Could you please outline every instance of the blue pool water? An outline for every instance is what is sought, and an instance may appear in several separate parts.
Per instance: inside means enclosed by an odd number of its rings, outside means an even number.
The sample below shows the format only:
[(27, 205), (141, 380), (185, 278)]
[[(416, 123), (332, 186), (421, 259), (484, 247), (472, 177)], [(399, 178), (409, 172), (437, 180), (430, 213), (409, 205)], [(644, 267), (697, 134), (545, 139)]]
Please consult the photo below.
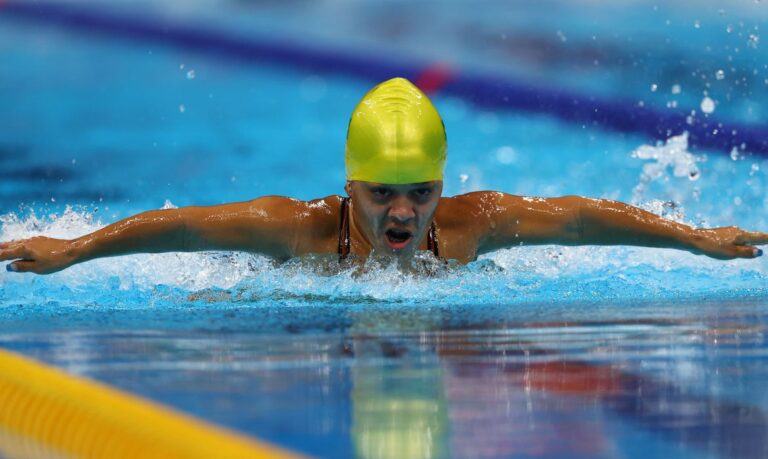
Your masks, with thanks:
[[(361, 275), (347, 271), (326, 275), (310, 260), (295, 260), (281, 266), (256, 255), (223, 253), (140, 255), (92, 261), (46, 277), (0, 273), (0, 344), (77, 374), (97, 379), (290, 449), (324, 457), (756, 457), (767, 455), (768, 403), (764, 389), (768, 367), (768, 263), (765, 258), (722, 262), (674, 251), (637, 247), (514, 247), (428, 277), (376, 266)], [(352, 74), (317, 72), (268, 61), (249, 61), (126, 36), (109, 37), (4, 14), (0, 5), (0, 57), (10, 64), (0, 72), (0, 242), (39, 234), (72, 238), (144, 209), (246, 200), (269, 193), (307, 199), (341, 192), (344, 179), (342, 155), (348, 114), (372, 81)], [(735, 224), (753, 229), (768, 229), (765, 156), (737, 148), (734, 153), (689, 146), (682, 130), (657, 139), (570, 121), (540, 112), (490, 110), (438, 91), (433, 98), (445, 121), (450, 144), (444, 191), (449, 195), (488, 188), (536, 197), (575, 194), (624, 200), (679, 221), (710, 226)], [(525, 78), (536, 69), (537, 56), (517, 54), (521, 45), (545, 37), (553, 43), (536, 49), (554, 53), (540, 77), (553, 87), (653, 105), (663, 111), (673, 97), (681, 111), (698, 107), (706, 89), (690, 68), (708, 72), (729, 61), (734, 73), (752, 75), (738, 85), (714, 77), (717, 119), (762, 128), (766, 46), (748, 44), (766, 14), (745, 4), (724, 11), (709, 4), (696, 17), (650, 5), (634, 6), (640, 24), (664, 24), (647, 37), (632, 28), (610, 35), (607, 20), (589, 21), (591, 7), (564, 24), (525, 9), (543, 28), (538, 31), (475, 12), (462, 30), (458, 6), (444, 8), (431, 26), (433, 35), (456, 29), (485, 44), (483, 56), (449, 39), (434, 51), (468, 67)], [(207, 24), (243, 34), (285, 34), (334, 49), (355, 50), (343, 37), (374, 22), (380, 25), (360, 37), (362, 49), (404, 53), (420, 31), (374, 8), (351, 12), (338, 31), (297, 30), (335, 11), (224, 2)], [(606, 67), (584, 65), (590, 40), (614, 64)], [(142, 1), (146, 16), (171, 14), (156, 3)], [(616, 49), (626, 44), (637, 59), (637, 73)], [(190, 23), (201, 20), (195, 7), (175, 13)], [(503, 30), (517, 30), (515, 46), (507, 50)], [(416, 46), (409, 57), (416, 60), (427, 52)], [(729, 40), (741, 33), (739, 53)], [(509, 63), (493, 57), (510, 52)], [(478, 30), (495, 30), (492, 40)]]

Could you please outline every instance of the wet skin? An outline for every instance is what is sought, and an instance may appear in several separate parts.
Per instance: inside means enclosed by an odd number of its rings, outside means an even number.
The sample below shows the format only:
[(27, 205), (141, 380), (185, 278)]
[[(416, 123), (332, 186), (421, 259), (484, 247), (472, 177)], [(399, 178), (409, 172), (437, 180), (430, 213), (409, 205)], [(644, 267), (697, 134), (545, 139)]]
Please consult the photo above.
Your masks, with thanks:
[[(752, 258), (762, 255), (762, 251), (754, 246), (768, 243), (768, 233), (745, 231), (736, 227), (696, 229), (616, 201), (569, 196), (554, 198), (535, 198), (485, 191), (441, 198), (442, 181), (390, 186), (366, 182), (348, 182), (345, 188), (350, 198), (350, 251), (363, 260), (373, 253), (407, 260), (418, 250), (427, 250), (426, 234), (432, 221), (436, 224), (441, 257), (467, 264), (481, 254), (508, 247), (544, 244), (580, 245), (628, 245), (679, 249), (719, 259)], [(258, 253), (282, 260), (313, 253), (337, 254), (341, 197), (335, 195), (310, 201), (300, 201), (286, 197), (268, 196), (245, 202), (206, 207), (191, 207), (150, 211), (135, 215), (73, 240), (39, 237), (0, 243), (0, 261), (13, 261), (5, 267), (10, 271), (49, 274), (90, 259), (127, 254), (214, 250), (234, 250)]]

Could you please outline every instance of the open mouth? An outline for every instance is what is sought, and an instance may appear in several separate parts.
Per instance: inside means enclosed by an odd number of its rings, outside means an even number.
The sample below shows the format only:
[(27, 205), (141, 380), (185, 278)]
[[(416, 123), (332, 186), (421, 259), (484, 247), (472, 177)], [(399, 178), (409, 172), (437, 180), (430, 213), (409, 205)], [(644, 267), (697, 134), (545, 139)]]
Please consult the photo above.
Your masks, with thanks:
[(404, 248), (408, 244), (412, 238), (412, 233), (408, 231), (396, 229), (390, 229), (386, 231), (385, 236), (386, 241), (390, 248), (397, 250)]

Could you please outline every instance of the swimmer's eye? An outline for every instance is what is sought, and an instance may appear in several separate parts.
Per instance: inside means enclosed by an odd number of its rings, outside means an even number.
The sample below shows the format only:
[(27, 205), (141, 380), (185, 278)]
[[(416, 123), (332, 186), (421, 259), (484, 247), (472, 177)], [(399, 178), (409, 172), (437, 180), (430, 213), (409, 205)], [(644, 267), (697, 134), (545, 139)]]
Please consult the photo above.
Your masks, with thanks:
[(371, 189), (371, 193), (377, 196), (378, 197), (387, 197), (391, 195), (391, 190), (388, 189), (383, 187), (376, 187)]

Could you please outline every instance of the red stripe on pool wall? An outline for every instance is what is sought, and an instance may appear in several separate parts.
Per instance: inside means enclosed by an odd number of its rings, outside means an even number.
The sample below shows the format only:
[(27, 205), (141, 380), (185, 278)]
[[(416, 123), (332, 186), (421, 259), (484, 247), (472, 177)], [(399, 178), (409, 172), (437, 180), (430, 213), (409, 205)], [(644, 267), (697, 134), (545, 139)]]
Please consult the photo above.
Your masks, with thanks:
[(454, 78), (455, 72), (447, 63), (435, 63), (425, 68), (416, 78), (415, 85), (421, 89), (424, 93), (429, 94), (437, 91)]

